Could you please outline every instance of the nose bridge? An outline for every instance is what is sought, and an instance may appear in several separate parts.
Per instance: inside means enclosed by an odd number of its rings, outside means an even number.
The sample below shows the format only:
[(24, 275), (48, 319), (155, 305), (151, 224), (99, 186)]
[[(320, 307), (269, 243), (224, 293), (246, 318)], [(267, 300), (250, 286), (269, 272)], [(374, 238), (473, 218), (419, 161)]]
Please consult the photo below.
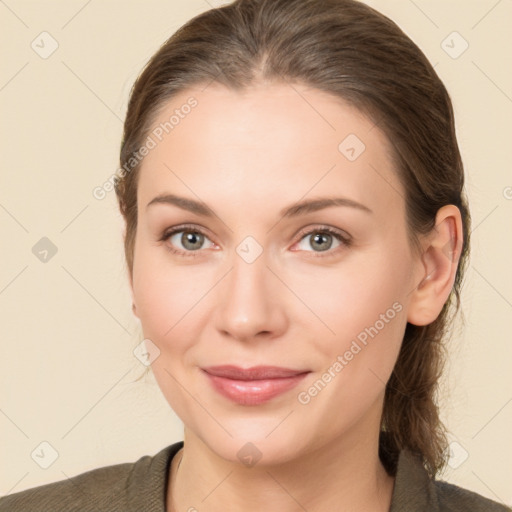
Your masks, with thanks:
[(232, 265), (233, 269), (230, 281), (231, 292), (235, 295), (241, 295), (240, 299), (244, 297), (248, 299), (257, 298), (256, 295), (264, 294), (264, 289), (268, 284), (267, 274), (269, 271), (267, 267), (268, 259), (262, 247), (258, 243), (258, 247), (254, 241), (243, 241), (236, 249), (232, 259)]
[(279, 282), (268, 268), (268, 257), (262, 246), (252, 237), (246, 237), (235, 249), (230, 260), (232, 269), (221, 289), (219, 299), (218, 323), (217, 328), (238, 339), (249, 339), (260, 333), (274, 333), (282, 327), (283, 313), (278, 304)]

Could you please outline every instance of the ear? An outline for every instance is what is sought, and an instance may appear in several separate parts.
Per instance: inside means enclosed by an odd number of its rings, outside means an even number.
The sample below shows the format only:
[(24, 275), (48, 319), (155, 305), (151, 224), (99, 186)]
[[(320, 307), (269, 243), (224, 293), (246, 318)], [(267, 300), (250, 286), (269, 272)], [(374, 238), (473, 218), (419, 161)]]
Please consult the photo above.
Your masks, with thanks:
[(407, 319), (409, 323), (420, 326), (427, 325), (435, 321), (447, 300), (453, 287), (463, 244), (463, 229), (460, 211), (455, 205), (446, 205), (438, 210), (436, 217), (436, 223), (431, 233), (427, 235), (423, 245), (424, 249), (418, 266), (419, 284), (412, 292), (408, 310)]
[[(130, 289), (132, 304), (132, 310), (134, 314), (138, 319), (139, 317), (137, 313), (134, 294), (133, 281), (133, 259), (132, 262), (132, 269), (131, 271), (128, 267), (126, 271), (128, 278)], [(123, 238), (123, 242), (125, 241), (126, 235), (126, 222), (124, 225)]]
[(134, 296), (133, 287), (133, 277), (131, 272), (129, 271), (128, 270), (130, 288), (131, 292), (132, 302), (132, 309), (133, 313), (136, 317), (140, 319), (140, 318), (137, 313), (136, 305)]

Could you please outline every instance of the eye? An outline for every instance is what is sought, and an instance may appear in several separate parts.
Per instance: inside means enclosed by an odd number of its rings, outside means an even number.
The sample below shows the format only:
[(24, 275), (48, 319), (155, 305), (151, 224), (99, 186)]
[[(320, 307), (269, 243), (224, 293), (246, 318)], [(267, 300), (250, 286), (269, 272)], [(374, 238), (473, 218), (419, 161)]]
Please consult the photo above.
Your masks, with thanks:
[(204, 233), (196, 227), (190, 226), (177, 226), (165, 232), (160, 241), (165, 241), (170, 243), (165, 246), (170, 252), (188, 257), (193, 257), (197, 256), (207, 239), (213, 247), (214, 245)]
[[(316, 253), (327, 253), (325, 254), (317, 254), (313, 257), (322, 257), (331, 255), (338, 252), (339, 248), (351, 246), (351, 237), (335, 229), (328, 226), (322, 226), (300, 232), (300, 241), (295, 245), (299, 245), (299, 250)], [(215, 245), (202, 230), (194, 226), (182, 225), (171, 228), (165, 232), (159, 241), (168, 242), (164, 247), (172, 253), (187, 257), (195, 257), (200, 255), (206, 241), (210, 242), (210, 248), (215, 247)], [(312, 247), (314, 251), (309, 251), (306, 246)], [(332, 251), (333, 241), (337, 243)]]
[[(309, 230), (300, 234), (301, 238), (300, 243), (298, 241), (299, 249), (308, 252), (320, 253), (324, 252), (330, 255), (333, 253), (338, 252), (337, 249), (343, 246), (349, 247), (351, 245), (351, 241), (350, 237), (334, 229), (327, 226), (322, 227)], [(333, 240), (336, 244), (334, 250), (330, 250), (333, 245)], [(307, 247), (312, 247), (314, 251), (309, 251)], [(325, 256), (322, 254), (319, 257)]]

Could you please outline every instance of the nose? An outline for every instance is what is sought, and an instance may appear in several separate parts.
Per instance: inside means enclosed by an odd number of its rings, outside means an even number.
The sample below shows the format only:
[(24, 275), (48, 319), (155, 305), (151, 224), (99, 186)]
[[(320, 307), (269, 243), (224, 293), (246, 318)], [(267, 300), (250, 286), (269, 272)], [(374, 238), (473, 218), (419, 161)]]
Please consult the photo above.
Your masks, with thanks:
[(264, 339), (271, 339), (281, 336), (288, 326), (288, 320), (285, 311), (285, 287), (268, 265), (268, 261), (264, 251), (255, 261), (249, 262), (235, 252), (231, 260), (232, 264), (231, 270), (221, 282), (217, 292), (216, 328), (224, 337), (228, 336), (239, 341), (247, 342)]

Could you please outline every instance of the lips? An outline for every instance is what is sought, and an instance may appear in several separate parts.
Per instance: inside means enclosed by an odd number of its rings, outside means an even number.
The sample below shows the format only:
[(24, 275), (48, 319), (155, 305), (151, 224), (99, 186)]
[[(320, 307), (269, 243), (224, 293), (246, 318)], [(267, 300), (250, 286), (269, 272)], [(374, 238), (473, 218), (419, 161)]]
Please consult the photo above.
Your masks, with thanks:
[(243, 381), (253, 380), (274, 379), (290, 377), (309, 372), (306, 370), (296, 370), (273, 366), (259, 366), (245, 369), (229, 365), (217, 366), (204, 368), (204, 371), (211, 375), (236, 380), (245, 380)]
[(285, 368), (273, 366), (259, 366), (246, 369), (230, 365), (202, 368), (214, 389), (223, 396), (241, 405), (258, 405), (266, 402), (290, 390), (298, 384), (310, 371)]

